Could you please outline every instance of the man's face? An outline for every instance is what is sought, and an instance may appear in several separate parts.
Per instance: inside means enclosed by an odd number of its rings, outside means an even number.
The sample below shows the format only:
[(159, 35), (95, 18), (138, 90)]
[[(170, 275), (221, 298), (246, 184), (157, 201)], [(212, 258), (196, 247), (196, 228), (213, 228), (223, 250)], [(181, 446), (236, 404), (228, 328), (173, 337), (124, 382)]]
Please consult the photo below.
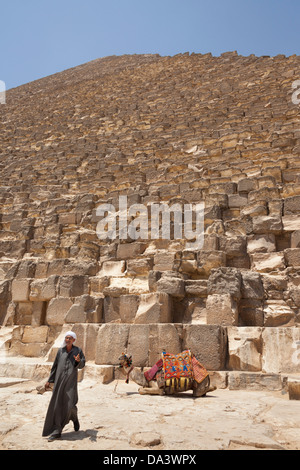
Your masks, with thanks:
[(68, 347), (72, 346), (72, 345), (75, 340), (73, 337), (68, 335), (68, 336), (65, 337), (66, 346), (70, 346)]

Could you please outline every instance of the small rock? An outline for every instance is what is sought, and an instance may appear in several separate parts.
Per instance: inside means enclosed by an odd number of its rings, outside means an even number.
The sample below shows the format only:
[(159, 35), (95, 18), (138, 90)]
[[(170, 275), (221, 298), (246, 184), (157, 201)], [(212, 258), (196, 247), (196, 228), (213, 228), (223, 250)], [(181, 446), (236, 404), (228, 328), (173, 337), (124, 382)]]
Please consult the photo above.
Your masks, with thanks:
[(142, 432), (138, 433), (135, 433), (130, 436), (129, 444), (137, 445), (145, 447), (157, 446), (161, 443), (161, 439), (160, 435), (154, 432)]

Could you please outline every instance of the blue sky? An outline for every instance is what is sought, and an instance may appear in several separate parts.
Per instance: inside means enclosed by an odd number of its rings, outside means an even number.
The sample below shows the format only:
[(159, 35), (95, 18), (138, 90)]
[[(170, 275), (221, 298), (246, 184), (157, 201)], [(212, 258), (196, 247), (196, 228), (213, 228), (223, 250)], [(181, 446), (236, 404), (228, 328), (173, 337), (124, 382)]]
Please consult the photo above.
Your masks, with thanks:
[(204, 53), (211, 52), (215, 57), (224, 52), (236, 50), (239, 54), (247, 56), (253, 53), (258, 56), (284, 54), (288, 56), (295, 54), (300, 55), (300, 0), (115, 0), (0, 0), (0, 12), (1, 16), (0, 31), (1, 48), (0, 79), (4, 81), (7, 89), (12, 88), (104, 56), (143, 53), (157, 53), (163, 56), (187, 52)]

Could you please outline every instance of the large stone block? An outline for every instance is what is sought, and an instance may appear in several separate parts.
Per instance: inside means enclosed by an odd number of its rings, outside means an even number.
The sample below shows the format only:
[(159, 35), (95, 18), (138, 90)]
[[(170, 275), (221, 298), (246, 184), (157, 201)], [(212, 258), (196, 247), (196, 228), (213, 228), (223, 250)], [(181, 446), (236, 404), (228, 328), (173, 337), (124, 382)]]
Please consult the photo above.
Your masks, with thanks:
[(162, 273), (162, 274), (161, 278), (157, 281), (156, 288), (158, 292), (163, 292), (170, 295), (174, 297), (183, 298), (185, 294), (185, 289), (184, 280), (171, 273)]
[(264, 315), (264, 326), (269, 327), (277, 327), (290, 324), (294, 324), (295, 314), (293, 310), (290, 307), (285, 301), (286, 300), (274, 299), (275, 300), (270, 299), (265, 301), (263, 309)]
[(216, 294), (208, 295), (206, 305), (207, 323), (213, 325), (221, 325), (223, 326), (238, 325), (238, 308), (237, 303), (229, 293), (227, 294)]
[(120, 296), (119, 307), (119, 312), (120, 318), (122, 323), (133, 323), (138, 309), (140, 298), (138, 295), (130, 294), (126, 295), (122, 295)]
[(300, 267), (300, 248), (289, 248), (285, 250), (284, 249), (284, 254), (285, 260), (287, 267)]
[(22, 338), (22, 342), (25, 343), (45, 343), (47, 342), (48, 334), (49, 327), (45, 325), (37, 327), (28, 326), (25, 326)]
[(52, 275), (45, 279), (38, 279), (31, 282), (30, 286), (30, 290), (29, 299), (32, 301), (48, 301), (55, 297), (57, 293), (57, 287), (59, 279), (59, 276), (55, 275)]
[(299, 373), (300, 367), (300, 328), (284, 327), (270, 327), (264, 329), (262, 336), (263, 340), (262, 370), (267, 373), (272, 373), (276, 374), (281, 373)]
[(87, 294), (74, 299), (74, 303), (69, 310), (66, 315), (65, 320), (66, 323), (102, 323), (103, 303), (103, 298), (99, 297), (94, 297)]
[(262, 253), (275, 252), (276, 250), (276, 244), (275, 235), (273, 234), (261, 234), (257, 235), (249, 235), (247, 238), (247, 251), (249, 254), (258, 253)]
[(59, 280), (59, 295), (62, 297), (78, 297), (85, 294), (89, 294), (89, 277), (80, 275), (71, 275), (67, 276), (61, 276)]
[(194, 353), (198, 360), (209, 370), (224, 370), (225, 366), (227, 350), (227, 333), (225, 328), (217, 325), (184, 325), (183, 330), (183, 338), (182, 349), (191, 349), (192, 353)]
[(246, 327), (227, 327), (228, 341), (228, 363), (227, 367), (231, 370), (252, 371), (261, 371), (262, 359), (262, 328)]
[(97, 336), (95, 358), (95, 363), (98, 364), (117, 365), (119, 356), (127, 350), (129, 333), (130, 325), (126, 324), (103, 324), (99, 329)]
[(162, 352), (165, 351), (172, 354), (176, 354), (180, 353), (183, 347), (181, 339), (182, 337), (182, 325), (168, 323), (166, 324), (152, 324), (148, 326), (150, 327), (149, 332), (150, 336), (149, 341), (149, 366), (154, 365), (162, 356)]
[(144, 323), (146, 324), (151, 323), (167, 323), (172, 321), (171, 316), (171, 305), (169, 295), (163, 292), (156, 292), (152, 293), (146, 294), (141, 294), (140, 299), (139, 305), (134, 322), (139, 324)]
[(12, 296), (12, 301), (17, 302), (28, 301), (29, 299), (29, 294), (31, 279), (14, 279), (12, 282), (12, 288), (11, 286)]
[(242, 280), (241, 285), (241, 297), (248, 299), (255, 299), (262, 300), (264, 297), (264, 290), (262, 281), (259, 273), (248, 271), (246, 271), (241, 273)]
[(286, 266), (284, 257), (285, 256), (281, 253), (274, 252), (276, 253), (255, 253), (251, 255), (251, 259), (252, 269), (261, 272), (269, 272), (279, 270), (284, 270)]
[(208, 295), (219, 294), (217, 295), (226, 294), (230, 294), (234, 299), (238, 300), (241, 298), (242, 278), (241, 274), (238, 269), (227, 267), (223, 267), (221, 268), (213, 270), (208, 280), (207, 287), (207, 291)]
[(258, 217), (253, 217), (253, 233), (258, 234), (272, 233), (277, 234), (281, 233), (283, 227), (281, 217), (269, 216), (256, 216)]
[(207, 277), (210, 275), (212, 270), (226, 265), (226, 254), (222, 251), (213, 251), (215, 250), (207, 251), (202, 250), (198, 252), (197, 261), (197, 270), (200, 275)]
[(72, 307), (73, 303), (70, 298), (58, 297), (52, 299), (49, 303), (46, 314), (46, 323), (49, 325), (63, 325), (65, 322), (65, 318), (70, 308)]

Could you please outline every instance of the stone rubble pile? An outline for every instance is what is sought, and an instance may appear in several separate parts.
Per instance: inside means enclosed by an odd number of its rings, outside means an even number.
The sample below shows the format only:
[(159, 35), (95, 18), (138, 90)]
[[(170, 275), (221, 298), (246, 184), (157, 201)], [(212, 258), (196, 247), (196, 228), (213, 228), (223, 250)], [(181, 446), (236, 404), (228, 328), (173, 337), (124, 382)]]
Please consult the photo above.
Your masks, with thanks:
[[(292, 83), (300, 77), (300, 56), (244, 57), (230, 51), (218, 57), (207, 54), (180, 54), (176, 56), (142, 55), (102, 58), (8, 91), (5, 105), (0, 106), (1, 138), (0, 142), (1, 202), (0, 227), (0, 348), (1, 354), (0, 374), (9, 374), (7, 364), (18, 356), (51, 362), (65, 332), (71, 328), (78, 334), (78, 344), (84, 348), (90, 366), (109, 367), (112, 379), (119, 354), (126, 348), (133, 356), (135, 367), (149, 367), (159, 358), (163, 348), (175, 354), (189, 347), (209, 370), (219, 387), (282, 389), (290, 382), (295, 391), (300, 367), (300, 108), (292, 102)], [(204, 243), (201, 249), (188, 249), (186, 239), (117, 238), (100, 240), (97, 234), (97, 206), (109, 203), (118, 210), (120, 196), (127, 196), (128, 207), (134, 204), (205, 204)]]

